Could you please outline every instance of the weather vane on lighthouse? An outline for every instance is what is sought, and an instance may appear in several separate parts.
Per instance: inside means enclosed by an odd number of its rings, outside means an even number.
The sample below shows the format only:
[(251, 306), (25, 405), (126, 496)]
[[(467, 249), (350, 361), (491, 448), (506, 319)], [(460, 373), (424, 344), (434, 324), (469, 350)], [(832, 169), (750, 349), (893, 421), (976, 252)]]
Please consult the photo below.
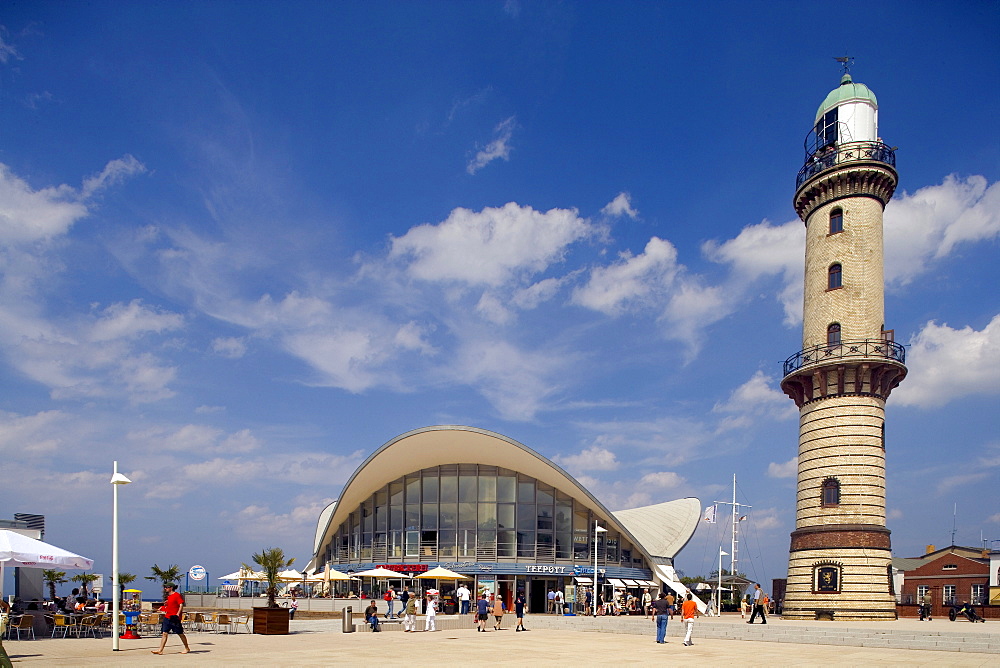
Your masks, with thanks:
[(855, 57), (845, 56), (843, 57), (834, 57), (835, 60), (839, 62), (843, 66), (845, 75), (849, 74), (849, 69), (853, 64)]

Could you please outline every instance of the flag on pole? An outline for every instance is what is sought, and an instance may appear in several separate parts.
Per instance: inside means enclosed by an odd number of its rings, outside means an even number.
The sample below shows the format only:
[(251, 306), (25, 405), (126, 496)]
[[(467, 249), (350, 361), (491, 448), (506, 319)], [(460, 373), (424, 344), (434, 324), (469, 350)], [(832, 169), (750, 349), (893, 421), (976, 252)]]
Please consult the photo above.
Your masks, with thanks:
[(703, 520), (710, 523), (716, 523), (717, 509), (717, 505), (714, 505), (706, 507), (704, 515)]

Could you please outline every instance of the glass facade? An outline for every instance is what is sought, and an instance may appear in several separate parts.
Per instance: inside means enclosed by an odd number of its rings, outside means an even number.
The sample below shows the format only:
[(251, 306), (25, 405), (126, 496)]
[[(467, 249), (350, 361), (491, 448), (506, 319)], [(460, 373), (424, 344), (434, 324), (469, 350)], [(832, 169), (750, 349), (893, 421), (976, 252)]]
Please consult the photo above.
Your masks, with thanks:
[[(320, 553), (330, 565), (368, 563), (394, 564), (461, 561), (489, 563), (559, 564), (593, 566), (594, 516), (590, 509), (564, 493), (533, 478), (508, 469), (474, 464), (458, 464), (433, 467), (410, 473), (372, 492), (338, 527)], [(600, 534), (596, 555), (600, 567), (650, 568), (637, 550), (615, 531)]]

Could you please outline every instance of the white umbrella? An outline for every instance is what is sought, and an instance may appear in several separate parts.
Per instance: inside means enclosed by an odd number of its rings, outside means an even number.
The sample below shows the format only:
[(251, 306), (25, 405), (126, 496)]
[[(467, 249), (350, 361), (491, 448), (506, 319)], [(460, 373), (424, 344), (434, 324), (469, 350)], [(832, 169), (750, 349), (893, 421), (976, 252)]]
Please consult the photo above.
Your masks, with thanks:
[(89, 570), (93, 565), (93, 560), (65, 550), (41, 541), (36, 540), (15, 532), (6, 530), (0, 530), (0, 595), (2, 595), (4, 569), (8, 566), (33, 568), (54, 569)]
[(460, 574), (443, 567), (437, 567), (415, 577), (418, 579), (430, 579), (453, 580), (459, 580), (472, 579), (472, 577)]
[(390, 578), (397, 579), (406, 577), (405, 575), (385, 568), (379, 567), (380, 568), (371, 569), (363, 572), (353, 573), (354, 577), (370, 577), (380, 579), (386, 579)]
[(289, 569), (278, 573), (278, 578), (284, 581), (299, 581), (303, 580), (304, 576), (303, 574), (294, 569)]

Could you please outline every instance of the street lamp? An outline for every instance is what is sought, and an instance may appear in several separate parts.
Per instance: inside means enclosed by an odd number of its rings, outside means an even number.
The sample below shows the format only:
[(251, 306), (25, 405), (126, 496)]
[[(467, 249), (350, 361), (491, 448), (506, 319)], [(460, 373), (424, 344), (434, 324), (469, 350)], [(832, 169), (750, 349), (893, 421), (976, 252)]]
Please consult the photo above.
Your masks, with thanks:
[(595, 519), (594, 542), (594, 579), (592, 603), (593, 603), (593, 616), (597, 616), (598, 582), (598, 534), (608, 530), (600, 526)]
[(119, 562), (118, 541), (118, 490), (119, 486), (132, 483), (130, 479), (118, 472), (117, 461), (115, 461), (113, 475), (110, 481), (113, 487), (113, 507), (112, 566), (112, 625), (113, 651), (119, 651), (120, 620), (119, 622), (120, 610)]

